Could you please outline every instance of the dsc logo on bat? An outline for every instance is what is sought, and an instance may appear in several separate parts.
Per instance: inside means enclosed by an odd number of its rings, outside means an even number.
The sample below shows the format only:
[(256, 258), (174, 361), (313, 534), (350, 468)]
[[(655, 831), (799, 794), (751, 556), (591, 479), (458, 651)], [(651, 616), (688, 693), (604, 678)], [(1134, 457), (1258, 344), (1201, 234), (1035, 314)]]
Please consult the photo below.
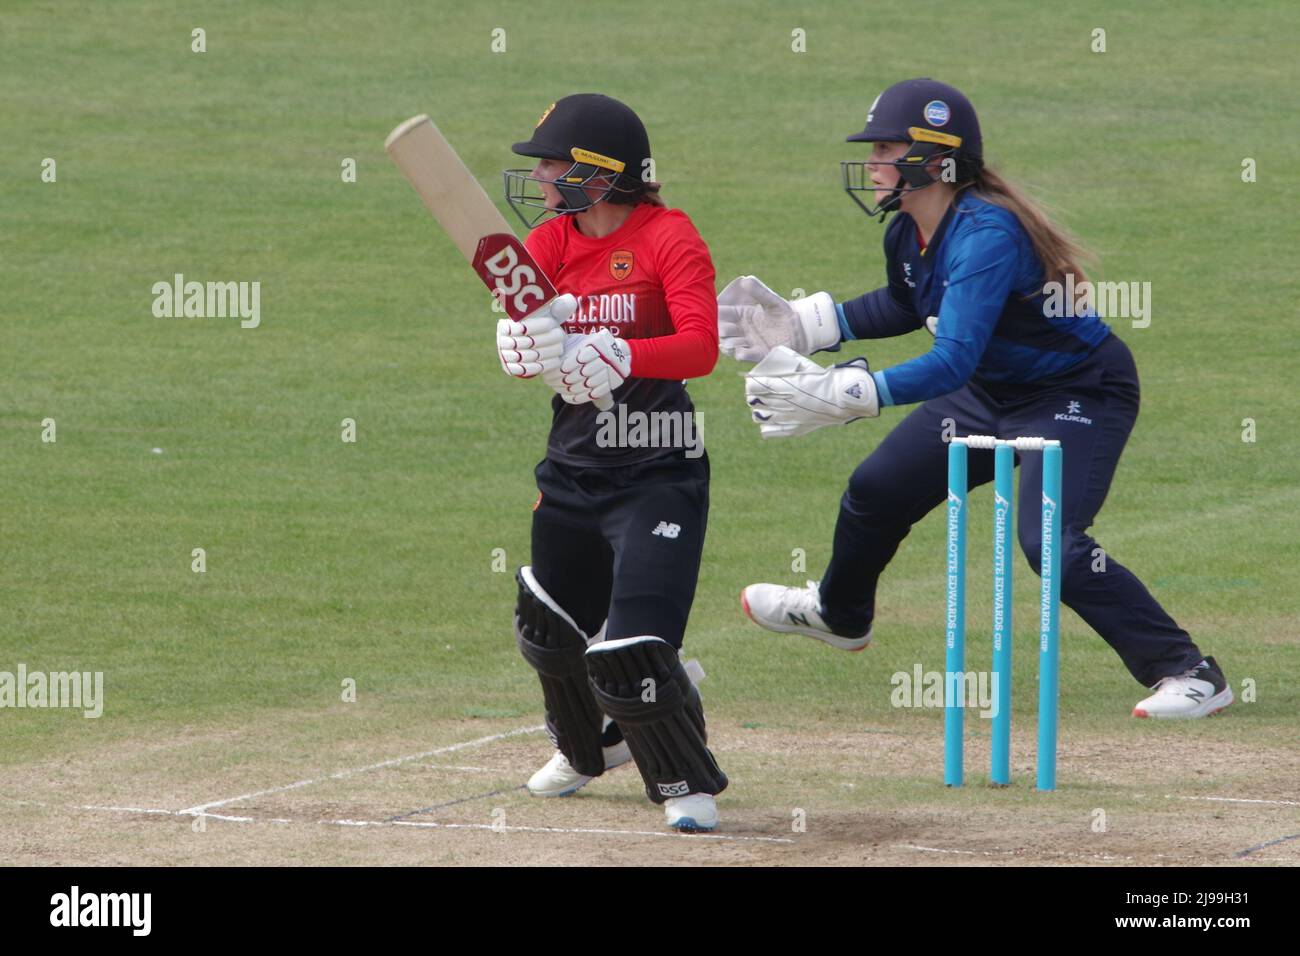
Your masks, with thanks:
[(522, 243), (512, 234), (497, 233), (483, 237), (479, 242), (473, 264), (480, 277), (499, 299), (512, 319), (520, 320), (556, 295), (554, 288), (538, 267)]

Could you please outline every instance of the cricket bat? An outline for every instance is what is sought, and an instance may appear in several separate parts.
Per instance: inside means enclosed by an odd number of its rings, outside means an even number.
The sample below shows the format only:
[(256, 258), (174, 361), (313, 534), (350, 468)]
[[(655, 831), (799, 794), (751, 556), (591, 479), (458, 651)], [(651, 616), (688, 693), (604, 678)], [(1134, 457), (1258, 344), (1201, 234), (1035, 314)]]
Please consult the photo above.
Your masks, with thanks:
[[(422, 114), (401, 123), (387, 137), (384, 148), (484, 284), (500, 302), (511, 319), (520, 321), (552, 300), (557, 294), (554, 286), (504, 220), (503, 216), (429, 117)], [(601, 409), (613, 408), (608, 395), (594, 402)]]

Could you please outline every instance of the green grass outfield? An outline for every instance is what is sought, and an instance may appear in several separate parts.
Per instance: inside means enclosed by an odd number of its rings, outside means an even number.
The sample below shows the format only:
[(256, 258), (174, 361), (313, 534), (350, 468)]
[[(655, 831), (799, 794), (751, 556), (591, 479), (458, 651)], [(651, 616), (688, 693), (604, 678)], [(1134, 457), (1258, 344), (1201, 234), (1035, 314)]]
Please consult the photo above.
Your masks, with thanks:
[[(389, 129), (418, 111), (432, 114), (491, 194), (543, 107), (567, 92), (600, 90), (628, 101), (647, 121), (667, 202), (688, 211), (713, 252), (720, 282), (751, 271), (779, 290), (825, 288), (841, 299), (882, 284), (881, 230), (839, 190), (837, 162), (862, 151), (844, 143), (884, 85), (928, 73), (967, 90), (981, 114), (989, 160), (1042, 195), (1102, 258), (1101, 278), (1153, 283), (1151, 327), (1114, 326), (1138, 357), (1144, 409), (1094, 533), (1222, 663), (1231, 681), (1254, 680), (1258, 697), (1202, 729), (1155, 730), (1126, 716), (1141, 694), (1110, 649), (1071, 612), (1063, 611), (1062, 726), (1128, 746), (1151, 740), (1292, 741), (1300, 699), (1298, 427), (1294, 200), (1300, 135), (1290, 103), (1300, 78), (1293, 46), (1300, 15), (1289, 2), (1133, 4), (1093, 4), (1087, 12), (1029, 2), (781, 5), (662, 2), (634, 13), (573, 14), (566, 4), (253, 3), (64, 5), (8, 0), (0, 17), (0, 483), (0, 669), (104, 671), (105, 717), (35, 710), (0, 710), (0, 765), (79, 755), (112, 743), (360, 707), (416, 737), (423, 723), (460, 718), (536, 723), (540, 694), (510, 635), (513, 575), (492, 572), (493, 548), (505, 549), (508, 568), (527, 561), (533, 465), (542, 454), (550, 407), (542, 384), (506, 381), (495, 362), (488, 299), (381, 149)], [(724, 358), (710, 377), (692, 384), (713, 463), (711, 527), (687, 647), (705, 663), (710, 720), (723, 729), (906, 728), (919, 736), (914, 770), (895, 784), (909, 799), (939, 775), (940, 712), (891, 709), (890, 674), (942, 667), (942, 519), (932, 514), (905, 543), (882, 583), (874, 649), (848, 656), (763, 633), (741, 617), (736, 592), (754, 580), (801, 582), (823, 568), (845, 478), (906, 410), (786, 443), (761, 443), (745, 412), (738, 364)], [(153, 318), (151, 286), (180, 272), (190, 279), (262, 282), (262, 327), (243, 331), (236, 320)], [(974, 494), (970, 662), (987, 661), (989, 489)], [(1018, 733), (1032, 721), (1034, 576), (1018, 562)], [(847, 349), (885, 367), (929, 348), (922, 333)], [(207, 53), (189, 52), (192, 28), (207, 29)], [(1092, 28), (1107, 29), (1107, 53), (1089, 52)], [(58, 183), (40, 182), (43, 158), (57, 159)], [(1258, 183), (1240, 181), (1242, 158), (1258, 161)], [(358, 681), (358, 703), (340, 702), (342, 679)], [(357, 420), (358, 443), (339, 441), (343, 418)], [(808, 574), (791, 573), (793, 548), (807, 550)], [(507, 53), (491, 53), (492, 29), (506, 29)], [(57, 420), (57, 443), (41, 443), (44, 418)], [(207, 549), (207, 573), (189, 570), (196, 547)], [(357, 183), (341, 182), (343, 159), (357, 160)], [(790, 51), (793, 29), (806, 30), (807, 53)], [(1244, 418), (1256, 421), (1257, 441), (1242, 442)]]

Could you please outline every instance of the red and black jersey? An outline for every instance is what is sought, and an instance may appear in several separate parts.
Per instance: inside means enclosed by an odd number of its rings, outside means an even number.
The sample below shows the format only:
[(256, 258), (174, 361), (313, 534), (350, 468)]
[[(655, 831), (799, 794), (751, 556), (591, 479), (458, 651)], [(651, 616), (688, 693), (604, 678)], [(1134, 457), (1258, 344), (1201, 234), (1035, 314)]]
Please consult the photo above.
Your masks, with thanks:
[[(534, 229), (525, 240), (530, 253), (560, 292), (577, 296), (577, 309), (565, 327), (567, 332), (592, 333), (603, 329), (630, 342), (632, 375), (612, 396), (630, 412), (693, 412), (683, 379), (707, 375), (715, 365), (718, 351), (715, 275), (708, 248), (685, 213), (642, 202), (616, 231), (597, 240), (580, 234), (572, 216), (559, 216)], [(596, 441), (598, 411), (592, 403), (569, 405), (556, 396), (547, 457), (566, 464), (581, 466), (619, 466), (673, 453), (671, 449), (648, 447), (600, 447)]]

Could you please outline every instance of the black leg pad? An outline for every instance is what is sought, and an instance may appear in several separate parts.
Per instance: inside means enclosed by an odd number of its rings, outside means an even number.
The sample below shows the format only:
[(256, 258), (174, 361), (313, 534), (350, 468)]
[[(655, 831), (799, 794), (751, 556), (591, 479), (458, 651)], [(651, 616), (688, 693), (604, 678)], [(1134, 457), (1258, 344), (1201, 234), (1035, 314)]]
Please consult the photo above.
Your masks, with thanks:
[(517, 643), (526, 661), (537, 671), (544, 695), (546, 728), (554, 744), (576, 770), (589, 776), (598, 776), (606, 770), (601, 742), (603, 716), (588, 683), (584, 657), (588, 639), (565, 611), (556, 604), (535, 579), (529, 566), (520, 568), (516, 576), (519, 588), (514, 624)]
[(620, 726), (645, 783), (647, 797), (656, 803), (693, 793), (718, 794), (729, 783), (706, 746), (706, 731), (700, 696), (683, 667), (676, 649), (659, 637), (645, 636), (595, 643), (585, 653), (590, 683), (600, 708)]

